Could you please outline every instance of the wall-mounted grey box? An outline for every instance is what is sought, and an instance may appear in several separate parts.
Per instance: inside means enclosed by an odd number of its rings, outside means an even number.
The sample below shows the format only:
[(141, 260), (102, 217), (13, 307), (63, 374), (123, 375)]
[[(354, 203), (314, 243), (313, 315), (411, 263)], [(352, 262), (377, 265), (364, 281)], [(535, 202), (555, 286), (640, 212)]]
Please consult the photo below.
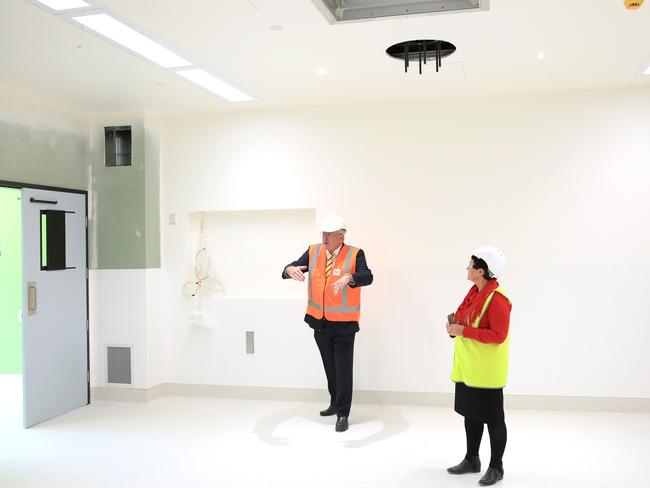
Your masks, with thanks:
[(105, 166), (109, 167), (122, 166), (132, 166), (132, 137), (131, 126), (112, 126), (104, 128), (105, 134)]
[(254, 354), (254, 331), (246, 331), (246, 353), (249, 354)]

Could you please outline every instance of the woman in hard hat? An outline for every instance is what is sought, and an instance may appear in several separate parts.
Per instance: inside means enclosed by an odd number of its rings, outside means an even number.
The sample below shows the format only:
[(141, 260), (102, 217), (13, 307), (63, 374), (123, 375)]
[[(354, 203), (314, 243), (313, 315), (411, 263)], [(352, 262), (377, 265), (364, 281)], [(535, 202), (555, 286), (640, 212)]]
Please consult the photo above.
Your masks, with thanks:
[(493, 485), (504, 477), (502, 460), (507, 438), (503, 404), (503, 388), (506, 383), (508, 364), (509, 326), (511, 304), (496, 279), (505, 269), (506, 260), (502, 252), (494, 247), (482, 247), (473, 251), (467, 270), (467, 279), (474, 283), (455, 313), (449, 317), (448, 333), (455, 338), (454, 360), (451, 378), (455, 383), (455, 411), (464, 417), (467, 446), (465, 458), (457, 465), (446, 469), (452, 474), (478, 473), (481, 469), (479, 448), (485, 424), (488, 425), (491, 449), (491, 457), (488, 469), (478, 483), (483, 486)]

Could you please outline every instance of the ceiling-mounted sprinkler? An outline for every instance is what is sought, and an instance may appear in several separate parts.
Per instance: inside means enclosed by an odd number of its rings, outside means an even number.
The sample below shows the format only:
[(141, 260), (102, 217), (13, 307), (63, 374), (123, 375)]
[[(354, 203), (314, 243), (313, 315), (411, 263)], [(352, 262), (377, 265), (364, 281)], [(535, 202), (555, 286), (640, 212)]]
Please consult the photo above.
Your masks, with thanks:
[(456, 48), (452, 43), (443, 40), (427, 39), (404, 41), (393, 45), (386, 49), (386, 53), (390, 56), (404, 61), (404, 68), (406, 73), (410, 65), (410, 61), (417, 61), (419, 66), (419, 74), (422, 74), (422, 64), (426, 65), (428, 60), (435, 61), (436, 69), (437, 73), (441, 66), (441, 61), (443, 57), (447, 57), (455, 52)]

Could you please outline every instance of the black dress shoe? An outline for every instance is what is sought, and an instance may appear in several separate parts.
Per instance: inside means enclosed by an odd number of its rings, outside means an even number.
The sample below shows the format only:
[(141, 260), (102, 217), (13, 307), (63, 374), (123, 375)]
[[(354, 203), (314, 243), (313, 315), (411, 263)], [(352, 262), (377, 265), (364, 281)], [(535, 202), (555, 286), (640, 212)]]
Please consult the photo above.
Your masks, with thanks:
[(320, 411), (320, 415), (323, 416), (331, 416), (335, 414), (336, 412), (335, 406), (330, 404), (330, 406), (326, 409), (322, 411)]
[(481, 486), (488, 486), (493, 485), (499, 481), (503, 479), (504, 472), (503, 468), (499, 468), (489, 467), (484, 476), (478, 481)]
[(451, 474), (457, 474), (476, 473), (480, 472), (481, 468), (481, 464), (479, 456), (473, 456), (469, 459), (465, 458), (457, 465), (446, 469)]
[(337, 418), (335, 429), (336, 432), (342, 432), (348, 430), (349, 425), (348, 422), (348, 417), (346, 416), (341, 416)]

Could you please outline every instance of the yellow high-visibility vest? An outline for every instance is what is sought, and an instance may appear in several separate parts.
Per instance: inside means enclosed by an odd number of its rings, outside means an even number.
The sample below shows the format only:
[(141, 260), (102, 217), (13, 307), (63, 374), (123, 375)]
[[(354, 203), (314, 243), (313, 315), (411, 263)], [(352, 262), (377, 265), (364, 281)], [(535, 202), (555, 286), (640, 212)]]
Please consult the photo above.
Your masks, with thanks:
[[(454, 358), (451, 376), (451, 381), (464, 383), (468, 386), (478, 388), (491, 388), (495, 389), (504, 387), (507, 379), (509, 354), (509, 332), (503, 344), (490, 344), (459, 336), (454, 337)], [(492, 300), (494, 293), (498, 292), (508, 299), (503, 290), (499, 287), (488, 296), (481, 312), (472, 325), (472, 327), (477, 328)]]

